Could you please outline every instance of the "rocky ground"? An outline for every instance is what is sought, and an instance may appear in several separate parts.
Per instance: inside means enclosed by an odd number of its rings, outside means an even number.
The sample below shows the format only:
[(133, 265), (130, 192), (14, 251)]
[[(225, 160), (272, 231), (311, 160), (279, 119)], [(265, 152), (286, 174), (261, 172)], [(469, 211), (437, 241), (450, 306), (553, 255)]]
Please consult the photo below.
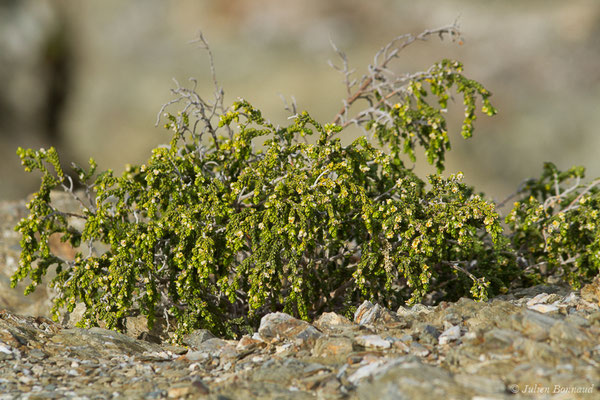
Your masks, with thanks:
[(215, 338), (206, 331), (199, 330), (186, 337), (187, 348), (155, 344), (99, 328), (88, 329), (68, 328), (41, 317), (24, 317), (5, 311), (0, 314), (0, 399), (106, 399), (110, 398), (147, 399), (176, 398), (239, 399), (421, 399), (435, 396), (445, 399), (517, 399), (524, 398), (589, 399), (600, 398), (600, 313), (597, 301), (598, 287), (588, 287), (582, 296), (559, 287), (538, 286), (484, 304), (464, 298), (453, 304), (443, 303), (436, 307), (419, 306), (394, 312), (366, 302), (357, 311), (352, 321), (333, 313), (325, 313), (311, 325), (282, 313), (267, 314), (262, 320), (258, 332), (237, 341)]
[[(420, 399), (436, 396), (441, 399), (600, 399), (600, 277), (579, 292), (560, 286), (540, 286), (518, 290), (485, 303), (478, 303), (464, 298), (455, 303), (443, 303), (435, 307), (417, 306), (391, 311), (365, 301), (357, 311), (352, 321), (333, 313), (325, 313), (311, 325), (281, 313), (266, 314), (256, 334), (235, 341), (219, 339), (200, 329), (186, 337), (186, 348), (158, 344), (99, 328), (81, 329), (53, 322), (44, 317), (22, 316), (13, 311), (0, 310), (0, 399), (139, 399), (185, 398), (232, 399)], [(4, 213), (0, 265), (5, 278), (11, 269), (15, 250), (13, 233), (6, 229), (8, 211), (16, 218), (23, 206), (4, 204), (0, 209)], [(3, 287), (1, 309), (14, 307), (18, 299), (8, 297)], [(32, 303), (26, 309), (34, 312), (43, 308)]]

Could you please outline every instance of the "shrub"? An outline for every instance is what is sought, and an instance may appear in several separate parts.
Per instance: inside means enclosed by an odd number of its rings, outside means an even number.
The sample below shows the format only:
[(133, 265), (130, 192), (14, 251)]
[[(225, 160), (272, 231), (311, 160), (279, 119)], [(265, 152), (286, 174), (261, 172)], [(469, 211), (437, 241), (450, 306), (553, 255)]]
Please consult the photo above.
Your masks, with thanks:
[[(91, 159), (89, 170), (73, 167), (87, 194), (81, 198), (73, 190), (73, 181), (63, 172), (56, 150), (17, 150), (27, 171), (38, 169), (43, 172), (41, 188), (27, 205), (31, 214), (15, 227), (22, 234), (20, 263), (11, 284), (29, 277), (32, 281), (25, 293), (32, 292), (52, 265), (58, 273), (51, 283), (57, 290), (53, 311), (55, 319), (64, 308), (71, 312), (78, 302), (87, 307), (80, 325), (92, 326), (103, 320), (109, 328), (123, 329), (124, 318), (136, 311), (145, 314), (151, 327), (157, 314), (166, 316), (175, 342), (192, 329), (205, 328), (228, 338), (257, 326), (260, 317), (269, 311), (284, 311), (307, 320), (326, 310), (350, 314), (365, 298), (390, 307), (422, 301), (428, 293), (450, 301), (466, 294), (480, 300), (502, 291), (520, 275), (511, 246), (537, 246), (540, 238), (531, 226), (522, 222), (530, 212), (530, 203), (508, 216), (516, 232), (511, 241), (504, 235), (495, 206), (462, 182), (462, 172), (442, 179), (445, 153), (450, 147), (444, 112), (453, 91), (463, 96), (465, 110), (462, 137), (472, 136), (477, 101), (488, 116), (495, 113), (486, 88), (462, 75), (462, 64), (445, 59), (422, 73), (395, 75), (387, 67), (407, 45), (434, 35), (458, 37), (455, 25), (397, 38), (379, 51), (367, 75), (354, 81), (345, 55), (339, 49), (348, 96), (333, 123), (322, 125), (305, 112), (298, 113), (292, 105), (292, 123), (284, 128), (271, 124), (249, 102), (240, 99), (226, 109), (222, 90), (215, 81), (215, 99), (207, 102), (192, 89), (176, 86), (174, 100), (163, 107), (184, 103), (177, 115), (165, 114), (173, 134), (169, 145), (156, 148), (146, 164), (128, 167), (120, 177), (109, 170), (96, 175), (96, 164)], [(54, 207), (49, 194), (60, 185), (82, 203), (81, 214), (69, 214)], [(415, 161), (416, 147), (423, 147), (428, 162), (439, 170), (424, 181), (403, 164), (403, 156)], [(70, 262), (50, 252), (48, 239), (54, 233), (76, 248), (86, 247)], [(592, 247), (565, 248), (575, 233), (544, 249), (553, 257), (586, 251)], [(350, 125), (360, 126), (366, 134), (344, 146), (338, 136)], [(584, 231), (592, 221), (580, 215), (588, 209), (571, 207)], [(198, 43), (208, 51), (212, 68), (212, 55), (202, 35)], [(589, 207), (596, 207), (590, 192), (584, 196)], [(72, 222), (73, 218), (84, 221), (83, 230)], [(536, 260), (546, 255), (535, 251), (529, 256)], [(526, 186), (541, 193), (540, 184)]]
[[(506, 222), (513, 232), (511, 236), (512, 244), (527, 267), (526, 278), (532, 283), (544, 282), (549, 275), (559, 275), (573, 287), (579, 289), (582, 283), (593, 279), (598, 273), (600, 265), (600, 191), (597, 187), (600, 183), (600, 178), (588, 184), (581, 183), (586, 169), (582, 167), (574, 167), (565, 172), (559, 171), (553, 163), (546, 162), (540, 178), (527, 180), (516, 194), (519, 199), (514, 205), (512, 210), (506, 218)], [(572, 183), (566, 188), (565, 183)]]

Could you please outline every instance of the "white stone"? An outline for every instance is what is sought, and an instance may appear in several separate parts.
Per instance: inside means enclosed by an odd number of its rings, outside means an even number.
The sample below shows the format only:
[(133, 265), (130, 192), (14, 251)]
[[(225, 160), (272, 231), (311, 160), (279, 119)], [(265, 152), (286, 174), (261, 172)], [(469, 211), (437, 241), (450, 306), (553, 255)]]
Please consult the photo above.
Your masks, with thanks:
[(542, 293), (537, 295), (531, 299), (526, 303), (528, 307), (535, 305), (535, 304), (546, 303), (550, 295), (546, 293)]
[(290, 343), (283, 343), (285, 344), (276, 346), (276, 354), (279, 354), (288, 350), (292, 347), (292, 344)]
[(2, 344), (0, 344), (0, 352), (7, 354), (12, 354), (12, 352), (9, 347), (5, 346)]
[(366, 299), (358, 308), (355, 312), (354, 317), (354, 321), (360, 325), (368, 324), (373, 323), (376, 318), (379, 311), (378, 305), (375, 305)]
[(366, 347), (376, 348), (383, 349), (387, 349), (391, 347), (391, 342), (382, 338), (378, 335), (364, 335), (356, 338), (356, 342), (360, 345)]
[(541, 313), (547, 313), (551, 312), (556, 311), (559, 309), (556, 305), (550, 304), (531, 304), (533, 305), (528, 305), (528, 308), (537, 311)]
[[(395, 366), (403, 364), (407, 360), (403, 357), (391, 360), (378, 360), (361, 367), (348, 377), (348, 381), (355, 385), (362, 379), (366, 378), (366, 377), (379, 375), (384, 373)], [(412, 366), (414, 363), (408, 363), (407, 366)]]
[(351, 383), (355, 384), (359, 381), (364, 378), (372, 375), (381, 370), (383, 365), (385, 364), (385, 360), (380, 360), (373, 362), (362, 367), (361, 367), (348, 377), (348, 379)]
[(201, 351), (194, 351), (190, 350), (185, 355), (188, 360), (193, 362), (197, 361), (201, 362), (206, 360), (209, 358), (209, 354), (207, 352)]
[(461, 336), (460, 327), (459, 328), (458, 324), (447, 329), (443, 332), (439, 336), (438, 340), (441, 345), (449, 343), (449, 342), (458, 340)]

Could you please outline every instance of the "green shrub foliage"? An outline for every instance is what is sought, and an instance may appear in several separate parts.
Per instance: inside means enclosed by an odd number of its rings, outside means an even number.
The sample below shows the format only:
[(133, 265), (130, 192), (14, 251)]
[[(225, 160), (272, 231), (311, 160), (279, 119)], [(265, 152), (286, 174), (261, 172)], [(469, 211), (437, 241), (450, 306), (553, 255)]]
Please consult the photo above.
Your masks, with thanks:
[(512, 242), (514, 247), (528, 266), (526, 277), (533, 283), (543, 282), (545, 276), (556, 274), (561, 275), (573, 288), (579, 288), (583, 282), (589, 281), (598, 274), (600, 263), (600, 191), (597, 186), (600, 182), (599, 178), (588, 184), (582, 184), (585, 170), (583, 167), (574, 167), (565, 172), (559, 171), (555, 165), (548, 162), (544, 166), (541, 178), (528, 180), (518, 192), (519, 201), (515, 202), (512, 210), (506, 218), (506, 222), (513, 231)]
[[(404, 46), (433, 34), (458, 35), (454, 27), (400, 37), (377, 54), (382, 58), (359, 83), (351, 83), (343, 53), (349, 97), (333, 123), (322, 125), (305, 112), (295, 113), (288, 127), (273, 126), (251, 103), (241, 99), (224, 108), (222, 91), (217, 85), (214, 102), (205, 102), (193, 89), (177, 88), (175, 102), (185, 103), (180, 114), (165, 114), (173, 134), (170, 144), (156, 148), (144, 165), (128, 166), (120, 177), (110, 170), (97, 174), (93, 159), (88, 170), (74, 167), (86, 194), (79, 196), (61, 166), (56, 150), (17, 150), (27, 171), (42, 171), (41, 187), (28, 204), (30, 214), (15, 227), (22, 234), (20, 266), (12, 279), (13, 285), (28, 277), (31, 281), (25, 293), (32, 292), (51, 266), (57, 270), (51, 284), (57, 291), (53, 309), (55, 319), (63, 310), (72, 311), (78, 302), (86, 306), (81, 326), (92, 326), (104, 321), (109, 328), (123, 329), (125, 317), (140, 311), (152, 325), (158, 315), (166, 317), (176, 343), (192, 329), (205, 328), (229, 338), (256, 327), (262, 314), (280, 310), (308, 320), (327, 310), (349, 314), (366, 298), (392, 308), (421, 301), (429, 294), (452, 300), (464, 295), (483, 301), (490, 294), (506, 291), (510, 283), (521, 276), (516, 260), (525, 257), (531, 265), (542, 262), (564, 268), (570, 282), (598, 270), (597, 190), (592, 187), (580, 192), (559, 187), (567, 178), (583, 176), (580, 169), (561, 174), (550, 164), (541, 180), (529, 182), (520, 194), (528, 193), (506, 219), (514, 233), (505, 237), (495, 205), (462, 183), (462, 172), (443, 179), (444, 156), (450, 145), (444, 113), (453, 92), (464, 99), (463, 138), (471, 137), (477, 103), (488, 116), (496, 113), (489, 100), (490, 93), (478, 83), (463, 76), (461, 63), (444, 60), (422, 73), (388, 77), (387, 65)], [(404, 156), (414, 161), (419, 146), (439, 173), (422, 180), (404, 165)], [(50, 192), (61, 186), (82, 203), (80, 215), (59, 210), (52, 204)], [(57, 234), (79, 251), (72, 262), (50, 252), (49, 238)], [(352, 123), (363, 128), (366, 134), (343, 146), (339, 136)], [(366, 106), (355, 114), (349, 112), (357, 100), (366, 100)]]

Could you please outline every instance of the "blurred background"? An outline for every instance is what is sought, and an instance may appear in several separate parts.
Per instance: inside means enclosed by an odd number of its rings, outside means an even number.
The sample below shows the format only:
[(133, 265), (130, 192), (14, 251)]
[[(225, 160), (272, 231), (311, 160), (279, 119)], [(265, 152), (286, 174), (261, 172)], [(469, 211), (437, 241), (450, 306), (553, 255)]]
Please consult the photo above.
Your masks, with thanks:
[[(57, 147), (66, 165), (72, 161), (85, 165), (92, 155), (102, 170), (111, 168), (120, 173), (126, 163), (141, 163), (149, 157), (151, 149), (170, 140), (169, 132), (155, 125), (157, 112), (171, 97), (172, 77), (187, 86), (190, 76), (199, 79), (200, 93), (211, 97), (212, 86), (206, 53), (189, 43), (201, 29), (213, 49), (218, 79), (225, 90), (227, 104), (242, 96), (261, 109), (272, 122), (285, 124), (288, 113), (284, 110), (280, 95), (296, 97), (299, 109), (306, 110), (323, 123), (331, 121), (340, 106), (345, 93), (341, 75), (328, 67), (327, 60), (338, 61), (330, 45), (330, 39), (346, 52), (359, 78), (377, 50), (395, 36), (448, 25), (458, 18), (465, 44), (434, 39), (408, 47), (396, 64), (397, 71), (416, 72), (446, 57), (464, 62), (466, 75), (483, 83), (493, 94), (492, 101), (500, 113), (492, 118), (480, 116), (472, 140), (459, 139), (457, 120), (453, 120), (453, 151), (449, 153), (446, 174), (463, 171), (467, 181), (499, 201), (512, 192), (523, 179), (540, 174), (543, 161), (553, 161), (561, 168), (585, 164), (590, 178), (600, 175), (600, 2), (593, 0), (532, 0), (528, 1), (424, 0), (302, 0), (215, 0), (166, 2), (158, 0), (102, 1), (59, 0), (0, 0), (0, 200), (22, 199), (39, 187), (39, 174), (25, 174), (15, 153), (17, 147)], [(453, 109), (460, 119), (461, 98)]]

